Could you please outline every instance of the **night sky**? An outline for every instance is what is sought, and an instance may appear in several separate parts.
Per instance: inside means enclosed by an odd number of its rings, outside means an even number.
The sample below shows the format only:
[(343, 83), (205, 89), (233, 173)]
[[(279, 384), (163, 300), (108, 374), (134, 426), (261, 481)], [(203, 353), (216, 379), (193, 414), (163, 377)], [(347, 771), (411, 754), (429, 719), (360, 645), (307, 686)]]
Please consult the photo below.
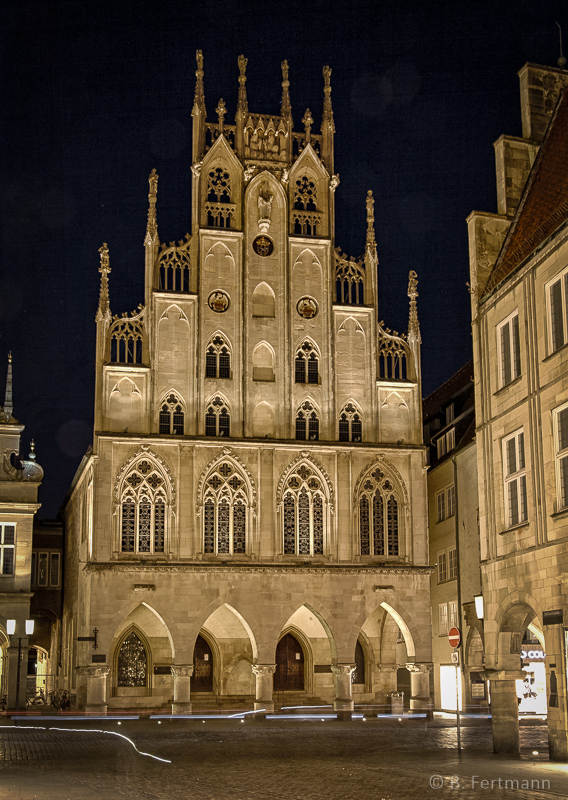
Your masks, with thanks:
[(190, 228), (191, 112), (195, 80), (195, 50), (203, 50), (208, 121), (216, 121), (215, 107), (222, 96), (232, 125), (237, 99), (238, 54), (248, 57), (247, 86), (250, 112), (280, 114), (281, 60), (289, 60), (294, 130), (302, 130), (301, 117), (309, 106), (319, 134), (323, 91), (322, 66), (332, 66), (332, 97), (336, 127), (335, 168), (342, 180), (336, 192), (336, 245), (355, 257), (365, 249), (365, 192), (373, 190), (379, 258), (379, 316), (392, 328), (405, 331), (408, 317), (407, 279), (410, 268), (418, 272), (424, 396), (445, 381), (471, 357), (466, 218), (471, 210), (496, 211), (493, 142), (502, 134), (521, 135), (518, 71), (526, 61), (555, 66), (559, 53), (558, 21), (563, 27), (568, 50), (568, 3), (555, 1), (377, 0), (241, 2), (117, 0), (3, 0), (0, 30), (2, 42), (0, 240), (0, 392), (4, 393), (5, 353), (14, 355), (14, 416), (25, 424), (23, 452), (34, 437), (38, 460), (45, 470), (39, 517), (55, 517), (92, 435), (96, 312), (99, 288), (99, 246), (107, 241), (111, 260), (110, 292), (112, 313), (134, 310), (143, 299), (144, 249), (149, 172), (155, 167), (159, 175), (158, 222), (161, 241), (180, 240)]

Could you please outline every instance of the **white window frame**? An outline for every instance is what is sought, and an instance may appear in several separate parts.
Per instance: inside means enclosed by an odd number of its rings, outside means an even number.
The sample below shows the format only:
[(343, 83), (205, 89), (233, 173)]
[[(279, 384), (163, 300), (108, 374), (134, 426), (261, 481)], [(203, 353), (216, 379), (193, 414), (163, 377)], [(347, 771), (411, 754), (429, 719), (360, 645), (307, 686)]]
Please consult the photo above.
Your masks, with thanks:
[(448, 560), (446, 551), (442, 551), (437, 554), (438, 579), (438, 583), (445, 583), (448, 579)]
[[(504, 505), (507, 529), (526, 523), (528, 518), (526, 475), (526, 460), (524, 452), (524, 429), (522, 428), (502, 439), (502, 453), (504, 496)], [(514, 453), (515, 457), (514, 464), (510, 465), (508, 457), (508, 444), (514, 441)]]
[(455, 484), (450, 484), (446, 489), (446, 517), (449, 518), (454, 516), (456, 512), (455, 491)]
[[(16, 522), (6, 522), (4, 523), (0, 523), (0, 577), (13, 577), (15, 574), (15, 558), (16, 536)], [(12, 570), (9, 572), (4, 572), (5, 564), (5, 557), (9, 550), (12, 554)], [(13, 529), (13, 543), (5, 543), (6, 533), (6, 529)]]
[(459, 627), (458, 610), (458, 606), (457, 601), (449, 601), (447, 605), (448, 605), (448, 629), (451, 629), (453, 627)]
[(443, 489), (436, 493), (436, 522), (439, 523), (455, 515), (455, 489), (454, 484), (450, 484)]
[(457, 579), (458, 575), (457, 548), (453, 547), (448, 549), (447, 553), (448, 575), (448, 580), (452, 580)]
[(553, 418), (555, 457), (556, 498), (556, 510), (559, 511), (568, 508), (568, 477), (563, 487), (562, 483), (563, 464), (568, 461), (568, 440), (561, 449), (559, 418), (564, 411), (568, 414), (568, 403), (553, 410)]
[(446, 517), (445, 506), (445, 500), (446, 494), (444, 489), (436, 493), (436, 511), (437, 515), (436, 520), (438, 523), (443, 521)]
[[(549, 354), (554, 353), (568, 343), (568, 268), (557, 274), (545, 287), (548, 329), (548, 338)], [(560, 282), (560, 290), (561, 294), (558, 312), (560, 317), (559, 321), (561, 328), (561, 333), (562, 341), (554, 343), (553, 334), (553, 311), (552, 290)]]
[(439, 614), (438, 619), (439, 635), (442, 636), (447, 635), (449, 630), (448, 623), (448, 603), (443, 603), (439, 605)]
[[(498, 324), (496, 329), (497, 339), (498, 362), (499, 376), (499, 387), (503, 388), (511, 383), (519, 377), (521, 373), (520, 354), (520, 334), (518, 310), (514, 310), (508, 317)], [(509, 340), (506, 350), (503, 340), (506, 328), (508, 331), (508, 336)], [(507, 376), (506, 359), (508, 355), (508, 365), (510, 374)], [(516, 319), (516, 327), (514, 322)]]

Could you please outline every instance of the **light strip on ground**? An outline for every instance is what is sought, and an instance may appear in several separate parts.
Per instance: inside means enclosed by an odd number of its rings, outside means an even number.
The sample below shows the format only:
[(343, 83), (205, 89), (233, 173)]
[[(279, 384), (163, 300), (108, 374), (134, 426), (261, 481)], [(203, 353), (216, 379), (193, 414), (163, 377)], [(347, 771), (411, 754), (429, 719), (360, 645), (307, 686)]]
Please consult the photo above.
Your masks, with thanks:
[(30, 726), (27, 728), (21, 728), (18, 730), (45, 730), (50, 731), (73, 732), (98, 733), (110, 735), (114, 735), (125, 740), (130, 743), (133, 747), (140, 755), (149, 757), (164, 763), (172, 763), (171, 760), (165, 759), (139, 750), (134, 742), (128, 737), (118, 732), (93, 729), (75, 729), (52, 727), (47, 728), (43, 726)]

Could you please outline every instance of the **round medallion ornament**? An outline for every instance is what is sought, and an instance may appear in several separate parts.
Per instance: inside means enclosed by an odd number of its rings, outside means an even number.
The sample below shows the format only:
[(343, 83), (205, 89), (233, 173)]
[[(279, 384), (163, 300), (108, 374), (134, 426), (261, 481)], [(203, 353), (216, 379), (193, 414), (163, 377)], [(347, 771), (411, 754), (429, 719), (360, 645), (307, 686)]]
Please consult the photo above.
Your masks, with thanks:
[(266, 257), (272, 254), (274, 249), (274, 245), (272, 241), (268, 236), (264, 235), (258, 235), (253, 241), (252, 245), (254, 250), (256, 254), (262, 257)]
[(311, 319), (315, 317), (318, 312), (318, 308), (317, 304), (315, 300), (309, 297), (302, 297), (297, 304), (297, 311), (300, 316), (306, 319)]
[(209, 296), (208, 300), (208, 304), (211, 310), (217, 313), (221, 313), (225, 312), (229, 308), (230, 302), (228, 295), (222, 291), (213, 291)]

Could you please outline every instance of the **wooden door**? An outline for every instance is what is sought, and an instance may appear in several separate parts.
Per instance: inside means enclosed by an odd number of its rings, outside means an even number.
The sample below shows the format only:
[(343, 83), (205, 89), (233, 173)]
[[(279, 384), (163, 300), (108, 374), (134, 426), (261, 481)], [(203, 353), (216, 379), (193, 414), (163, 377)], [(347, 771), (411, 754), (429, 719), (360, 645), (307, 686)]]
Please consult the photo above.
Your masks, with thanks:
[(304, 654), (301, 646), (295, 637), (291, 634), (288, 634), (279, 641), (276, 651), (276, 669), (274, 679), (274, 691), (304, 691)]
[(213, 662), (211, 649), (205, 639), (200, 634), (195, 643), (193, 660), (194, 670), (191, 682), (191, 688), (192, 692), (213, 692)]

